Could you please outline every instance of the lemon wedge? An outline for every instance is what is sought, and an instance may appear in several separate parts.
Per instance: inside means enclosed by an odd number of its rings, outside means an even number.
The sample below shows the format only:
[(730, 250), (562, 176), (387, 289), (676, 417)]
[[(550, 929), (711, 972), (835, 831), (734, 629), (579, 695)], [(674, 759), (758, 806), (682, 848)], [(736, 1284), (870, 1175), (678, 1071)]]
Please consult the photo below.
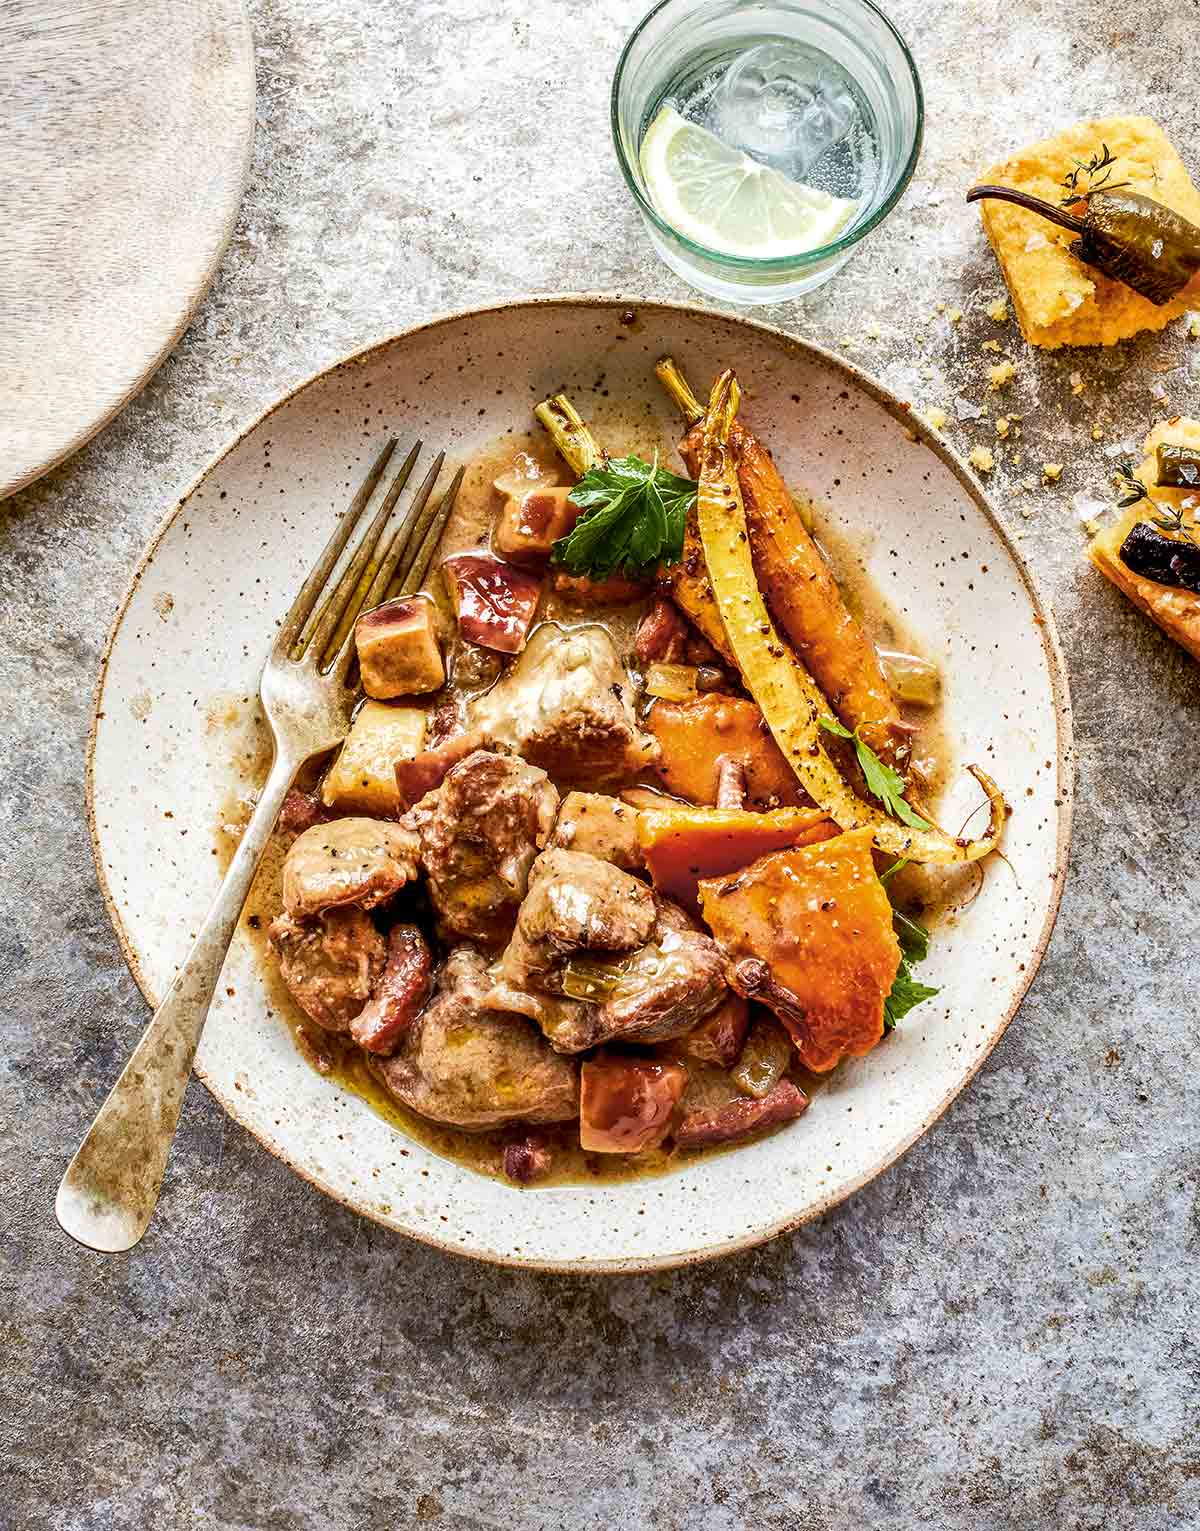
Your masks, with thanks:
[(859, 208), (857, 200), (841, 198), (795, 181), (728, 146), (708, 130), (683, 118), (672, 106), (663, 105), (646, 132), (640, 150), (640, 162), (648, 194), (658, 214), (680, 234), (707, 248), (744, 258), (766, 260), (810, 252), (834, 241)]

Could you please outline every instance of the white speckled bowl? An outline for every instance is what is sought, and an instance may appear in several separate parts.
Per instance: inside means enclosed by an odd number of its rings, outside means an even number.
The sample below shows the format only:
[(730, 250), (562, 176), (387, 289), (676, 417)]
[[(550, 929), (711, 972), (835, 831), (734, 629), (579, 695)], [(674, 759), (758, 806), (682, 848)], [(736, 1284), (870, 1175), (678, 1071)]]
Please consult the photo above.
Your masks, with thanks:
[[(816, 1216), (877, 1175), (921, 1135), (975, 1073), (1010, 1021), (1043, 955), (1057, 910), (1070, 839), (1070, 706), (1052, 619), (978, 487), (955, 456), (882, 389), (839, 359), (759, 324), (671, 305), (640, 303), (630, 325), (624, 300), (581, 297), (518, 302), (438, 320), (366, 351), (307, 383), (252, 426), (202, 477), (156, 533), (123, 600), (101, 668), (87, 785), (99, 877), (130, 968), (152, 1004), (170, 979), (220, 878), (212, 833), (224, 806), (244, 785), (231, 736), (209, 722), (231, 695), (253, 696), (273, 626), (387, 432), (444, 445), (460, 459), (510, 427), (525, 429), (533, 402), (564, 386), (588, 412), (594, 401), (653, 409), (668, 440), (678, 424), (653, 383), (652, 362), (667, 350), (701, 383), (729, 363), (751, 387), (747, 413), (778, 456), (788, 480), (832, 507), (832, 524), (864, 548), (869, 574), (941, 661), (947, 685), (945, 732), (957, 762), (979, 761), (997, 776), (1015, 808), (1002, 862), (991, 865), (979, 896), (942, 931), (920, 976), (942, 988), (869, 1057), (839, 1071), (802, 1119), (767, 1139), (657, 1179), (521, 1191), (461, 1168), (403, 1137), (360, 1099), (312, 1072), (269, 1005), (254, 946), (238, 934), (196, 1063), (197, 1072), (234, 1118), (317, 1187), (381, 1223), (444, 1248), (491, 1261), (553, 1269), (621, 1272), (666, 1267), (746, 1247)], [(978, 801), (977, 788), (957, 772), (940, 809), (943, 822), (956, 825)]]

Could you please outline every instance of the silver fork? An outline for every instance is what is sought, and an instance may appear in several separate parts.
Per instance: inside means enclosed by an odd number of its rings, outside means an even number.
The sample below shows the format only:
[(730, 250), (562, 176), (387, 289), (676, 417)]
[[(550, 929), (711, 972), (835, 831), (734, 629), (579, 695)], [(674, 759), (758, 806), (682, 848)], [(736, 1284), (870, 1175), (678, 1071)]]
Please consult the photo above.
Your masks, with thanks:
[(271, 770), (224, 880), (188, 956), (64, 1174), (54, 1205), (58, 1222), (77, 1242), (102, 1253), (131, 1249), (145, 1233), (154, 1212), (197, 1046), (240, 913), (286, 794), (304, 763), (340, 744), (348, 731), (355, 696), (347, 684), (354, 658), (353, 624), (358, 612), (378, 604), (391, 593), (411, 594), (420, 587), (452, 510), (463, 475), (460, 468), (438, 503), (431, 498), (445, 459), (439, 452), (386, 545), (382, 542), (391, 513), (419, 458), (420, 441), (407, 455), (363, 537), (322, 602), (321, 597), (396, 448), (395, 437), (386, 444), (282, 622), (260, 679), (260, 699), (272, 733), (274, 755)]

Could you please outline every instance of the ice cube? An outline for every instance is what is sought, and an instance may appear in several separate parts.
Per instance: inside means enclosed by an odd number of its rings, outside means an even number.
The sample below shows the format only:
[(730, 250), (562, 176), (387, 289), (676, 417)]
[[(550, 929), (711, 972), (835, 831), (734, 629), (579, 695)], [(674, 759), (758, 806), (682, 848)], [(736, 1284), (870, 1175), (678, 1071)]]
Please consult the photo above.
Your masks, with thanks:
[(852, 132), (860, 109), (841, 72), (828, 60), (819, 58), (792, 42), (778, 41), (761, 43), (739, 55), (706, 95), (699, 121), (726, 143), (799, 180), (821, 155)]

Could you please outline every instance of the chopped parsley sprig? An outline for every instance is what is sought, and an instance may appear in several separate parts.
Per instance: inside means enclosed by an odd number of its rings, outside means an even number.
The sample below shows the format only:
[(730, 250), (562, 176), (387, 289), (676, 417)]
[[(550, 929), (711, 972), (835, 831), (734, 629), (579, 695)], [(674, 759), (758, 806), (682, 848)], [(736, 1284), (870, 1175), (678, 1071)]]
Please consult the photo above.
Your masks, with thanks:
[(660, 467), (656, 456), (651, 465), (632, 455), (618, 459), (607, 459), (584, 474), (570, 494), (571, 501), (583, 512), (571, 533), (554, 543), (553, 558), (574, 574), (606, 578), (620, 569), (635, 576), (644, 574), (658, 562), (677, 562), (682, 556), (686, 519), (696, 497), (697, 484)]
[(857, 757), (868, 791), (879, 799), (888, 813), (915, 830), (927, 830), (932, 827), (904, 800), (905, 782), (898, 772), (884, 763), (861, 738), (857, 728), (852, 732), (834, 718), (822, 717), (817, 720), (821, 727), (832, 734), (853, 741)]
[[(927, 959), (929, 948), (929, 933), (923, 926), (897, 908), (893, 907), (893, 925), (901, 949), (902, 957), (893, 985), (884, 1005), (884, 1034), (894, 1029), (896, 1024), (918, 1004), (937, 995), (940, 990), (921, 983), (913, 977), (911, 967)], [(888, 879), (898, 868), (901, 863), (894, 863), (881, 880)]]

